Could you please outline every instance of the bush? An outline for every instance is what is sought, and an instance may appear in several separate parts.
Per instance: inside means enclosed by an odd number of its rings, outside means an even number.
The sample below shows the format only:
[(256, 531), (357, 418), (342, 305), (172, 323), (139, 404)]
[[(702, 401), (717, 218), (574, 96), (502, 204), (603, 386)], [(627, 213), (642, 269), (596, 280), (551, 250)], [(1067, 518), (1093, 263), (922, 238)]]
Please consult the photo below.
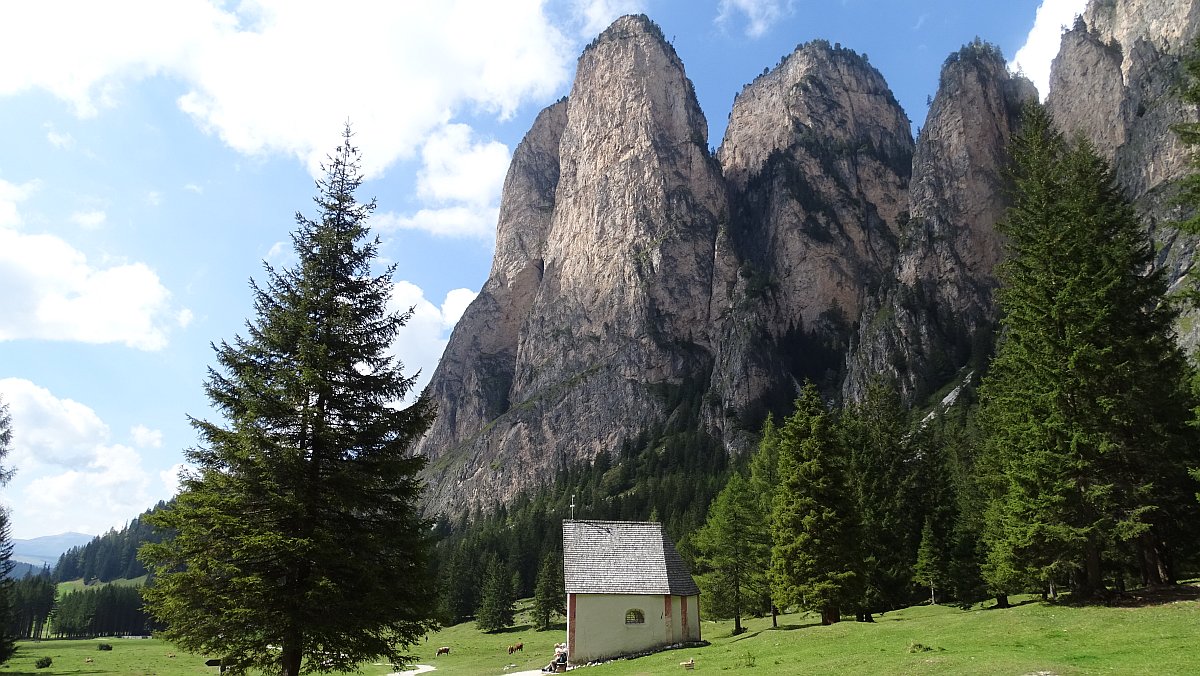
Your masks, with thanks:
[(35, 667), (39, 669), (49, 668), (52, 664), (52, 660), (49, 656), (45, 656), (38, 659), (35, 663)]
[(102, 643), (97, 646), (98, 650), (103, 651), (110, 651), (113, 649), (111, 644)]

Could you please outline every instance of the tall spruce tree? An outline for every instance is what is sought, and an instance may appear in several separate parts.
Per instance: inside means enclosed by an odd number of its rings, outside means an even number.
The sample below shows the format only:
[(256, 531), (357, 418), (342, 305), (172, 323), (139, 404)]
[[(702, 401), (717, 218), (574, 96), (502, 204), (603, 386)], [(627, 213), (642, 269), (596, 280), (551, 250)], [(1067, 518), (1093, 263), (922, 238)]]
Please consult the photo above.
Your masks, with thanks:
[(762, 512), (761, 503), (745, 478), (735, 471), (710, 507), (706, 524), (692, 537), (692, 545), (697, 550), (696, 565), (707, 613), (714, 618), (734, 618), (734, 636), (743, 632), (741, 620), (744, 613), (758, 606), (757, 600), (768, 590), (767, 575), (770, 559), (771, 538), (766, 515)]
[[(14, 625), (15, 601), (14, 594), (14, 582), (11, 577), (14, 564), (11, 558), (13, 549), (8, 510), (0, 504), (0, 664), (6, 663), (16, 651)], [(12, 477), (14, 471), (3, 466), (9, 452), (12, 437), (11, 420), (7, 403), (0, 399), (0, 487), (6, 485)]]
[(1115, 184), (1111, 171), (1086, 140), (1065, 141), (1054, 129), (1046, 111), (1033, 102), (1025, 110), (1022, 129), (1012, 141), (1014, 203), (998, 228), (1008, 237), (1008, 255), (1000, 270), (1001, 342), (982, 389), (985, 458), (979, 462), (991, 500), (985, 514), (984, 537), (990, 551), (983, 572), (994, 592), (1003, 593), (1028, 584), (1046, 585), (1069, 574), (1084, 595), (1104, 593), (1106, 577), (1125, 550), (1134, 551), (1145, 582), (1162, 584), (1172, 579), (1172, 548), (1183, 542), (1192, 522), (1191, 484), (1185, 468), (1195, 465), (1192, 436), (1186, 426), (1189, 415), (1188, 370), (1171, 330), (1174, 313), (1163, 301), (1166, 289), (1161, 272), (1149, 271), (1153, 252), (1133, 212)]
[(935, 534), (932, 519), (927, 517), (924, 523), (916, 561), (913, 567), (913, 580), (917, 583), (930, 589), (930, 604), (935, 605), (937, 601), (936, 592), (937, 587), (941, 586), (946, 576), (945, 570), (946, 566), (944, 554), (945, 546)]
[(486, 573), (481, 592), (480, 605), (476, 613), (476, 622), (479, 629), (485, 632), (495, 632), (512, 625), (515, 619), (515, 607), (511, 582), (511, 574), (498, 558), (493, 555), (486, 569)]
[[(763, 524), (768, 534), (768, 545), (770, 545), (770, 527), (779, 480), (779, 455), (780, 433), (774, 422), (773, 414), (769, 414), (764, 423), (761, 440), (749, 463), (749, 490), (757, 498), (759, 511), (763, 516)], [(753, 603), (749, 608), (756, 614), (770, 612), (772, 619), (772, 626), (776, 628), (778, 620), (778, 609), (772, 600), (769, 579), (770, 554), (768, 550), (764, 568), (765, 584), (757, 588), (757, 592), (749, 601)]]
[(238, 668), (285, 674), (352, 670), (367, 659), (409, 660), (404, 651), (431, 627), (436, 593), (427, 577), (428, 524), (420, 516), (416, 502), (423, 485), (417, 475), (425, 460), (407, 453), (411, 444), (431, 423), (433, 412), (424, 397), (405, 409), (395, 406), (414, 386), (389, 351), (395, 337), (412, 313), (389, 312), (392, 267), (376, 275), (377, 240), (369, 237), (367, 220), (375, 204), (355, 201), (362, 178), (349, 127), (318, 184), (316, 220), (299, 213), (292, 238), (297, 263), (280, 271), (266, 264), (266, 288), (252, 283), (256, 315), (247, 325), (248, 336), (214, 346), (218, 367), (210, 369), (205, 391), (223, 422), (192, 418), (202, 443), (185, 454), (194, 469), (182, 477), (182, 491), (172, 506), (146, 518), (156, 527), (175, 531), (174, 538), (144, 547), (141, 553), (157, 580), (144, 594), (153, 614), (168, 625), (164, 636), (186, 650), (224, 656)]
[(566, 616), (566, 598), (562, 555), (556, 552), (548, 552), (543, 556), (535, 584), (533, 616), (537, 631), (544, 631), (550, 629), (553, 616)]
[(795, 606), (820, 612), (823, 624), (839, 622), (842, 608), (857, 607), (861, 592), (861, 555), (853, 502), (847, 493), (845, 476), (846, 452), (835, 429), (832, 415), (826, 408), (815, 387), (809, 382), (796, 402), (796, 412), (787, 419), (779, 435), (779, 486), (772, 515), (772, 541), (770, 577), (773, 599), (780, 608)]
[(862, 401), (844, 407), (840, 427), (848, 454), (848, 478), (850, 493), (858, 516), (863, 556), (863, 596), (858, 614), (860, 620), (871, 621), (872, 612), (882, 612), (908, 604), (919, 526), (920, 513), (916, 498), (917, 461), (909, 447), (906, 415), (898, 392), (884, 380), (876, 379), (870, 383)]

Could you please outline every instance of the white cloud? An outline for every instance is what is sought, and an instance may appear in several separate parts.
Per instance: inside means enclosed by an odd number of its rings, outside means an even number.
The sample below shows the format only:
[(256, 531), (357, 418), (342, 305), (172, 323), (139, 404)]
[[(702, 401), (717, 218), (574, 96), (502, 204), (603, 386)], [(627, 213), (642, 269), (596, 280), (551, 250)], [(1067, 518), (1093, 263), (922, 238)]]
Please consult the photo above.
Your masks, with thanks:
[(471, 127), (461, 124), (450, 124), (439, 129), (428, 138), (422, 149), (423, 166), (418, 175), (418, 196), (425, 200), (438, 203), (464, 202), (474, 205), (487, 205), (496, 201), (500, 193), (510, 160), (508, 147), (499, 141), (473, 142)]
[(589, 40), (604, 30), (616, 19), (623, 15), (645, 13), (645, 2), (641, 0), (574, 0), (574, 9), (581, 21), (579, 33), (584, 38)]
[(19, 469), (34, 465), (72, 466), (86, 461), (92, 454), (97, 442), (107, 439), (110, 429), (91, 408), (73, 400), (56, 398), (50, 391), (24, 379), (6, 378), (0, 380), (0, 393), (10, 409), (13, 431), (11, 464)]
[(498, 207), (481, 210), (465, 207), (445, 207), (447, 208), (422, 209), (411, 215), (403, 215), (387, 212), (375, 215), (372, 219), (372, 226), (384, 231), (403, 229), (421, 230), (437, 236), (465, 238), (488, 238), (493, 236), (498, 217)]
[(130, 429), (130, 435), (135, 446), (139, 448), (161, 448), (163, 439), (163, 434), (160, 430), (154, 429), (153, 430), (143, 425), (138, 425)]
[(0, 227), (13, 227), (21, 225), (23, 221), (17, 208), (17, 204), (26, 199), (29, 195), (40, 187), (40, 182), (35, 180), (19, 185), (10, 183), (0, 178)]
[(445, 348), (450, 333), (466, 306), (477, 294), (466, 289), (455, 289), (448, 293), (440, 308), (425, 298), (423, 289), (407, 281), (395, 282), (389, 307), (390, 311), (403, 312), (412, 307), (414, 311), (407, 324), (399, 330), (391, 352), (403, 362), (405, 375), (410, 376), (420, 370), (420, 377), (406, 401), (411, 402), (427, 384)]
[(60, 149), (70, 149), (74, 144), (74, 138), (68, 133), (60, 133), (48, 126), (46, 137), (48, 142), (53, 146)]
[[(129, 446), (109, 443), (110, 430), (93, 409), (74, 400), (57, 398), (48, 390), (24, 379), (0, 378), (0, 394), (9, 405), (13, 423), (11, 464), (18, 472), (7, 492), (11, 505), (15, 537), (25, 537), (69, 531), (99, 533), (128, 521), (158, 500), (171, 496), (174, 488), (144, 469), (141, 455)], [(152, 446), (161, 443), (161, 432), (139, 426), (130, 431), (136, 443)]]
[(179, 476), (183, 472), (190, 469), (190, 466), (184, 463), (177, 463), (165, 470), (159, 472), (159, 478), (166, 496), (172, 496), (178, 493), (180, 488)]
[(762, 36), (773, 24), (786, 17), (791, 15), (793, 11), (793, 4), (791, 0), (721, 0), (715, 22), (719, 25), (726, 26), (736, 14), (744, 15), (746, 22), (745, 33), (748, 37), (755, 38)]
[(176, 323), (181, 328), (185, 328), (189, 326), (194, 319), (194, 313), (188, 308), (183, 308), (176, 313)]
[(422, 167), (417, 174), (417, 196), (424, 206), (413, 214), (379, 213), (372, 218), (372, 226), (380, 230), (415, 229), (446, 237), (471, 237), (487, 239), (493, 236), (498, 216), (500, 196), (511, 156), (506, 145), (495, 141), (475, 141), (470, 126), (450, 123), (440, 128), (428, 138), (422, 148)]
[(465, 311), (467, 307), (476, 297), (479, 293), (465, 288), (450, 290), (441, 306), (443, 325), (448, 329), (452, 329)]
[(162, 193), (158, 191), (148, 191), (144, 198), (147, 205), (154, 207), (161, 206), (163, 199)]
[(103, 225), (106, 221), (106, 213), (102, 210), (91, 210), (87, 211), (77, 212), (72, 213), (69, 220), (78, 226), (85, 229), (92, 230), (97, 229)]
[(188, 183), (183, 186), (183, 189), (192, 192), (196, 194), (203, 194), (204, 188), (198, 184), (192, 183)]
[(573, 47), (544, 13), (545, 0), (470, 0), (381, 3), (365, 0), (330, 3), (300, 3), (278, 0), (233, 3), (199, 0), (131, 0), (120, 3), (80, 3), (48, 0), (6, 6), (0, 26), (0, 61), (23, 67), (0, 69), (0, 97), (40, 88), (69, 103), (80, 117), (120, 103), (122, 87), (159, 74), (183, 83), (177, 105), (205, 130), (220, 137), (229, 146), (246, 154), (285, 153), (301, 159), (315, 175), (326, 154), (335, 146), (344, 121), (352, 121), (359, 145), (370, 150), (364, 157), (364, 170), (373, 177), (398, 158), (410, 155), (428, 133), (464, 110), (510, 116), (527, 99), (548, 99), (562, 88), (574, 59)]
[(90, 343), (121, 343), (141, 350), (159, 350), (167, 345), (167, 333), (173, 317), (170, 305), (170, 292), (163, 286), (155, 272), (142, 263), (117, 264), (107, 267), (93, 267), (85, 255), (60, 238), (47, 234), (26, 234), (0, 226), (0, 285), (5, 291), (0, 297), (0, 341), (23, 339), (63, 340)]
[(1044, 0), (1036, 13), (1034, 24), (1029, 33), (1023, 46), (1019, 48), (1009, 65), (1009, 70), (1023, 72), (1037, 87), (1040, 96), (1044, 101), (1049, 90), (1049, 79), (1051, 63), (1059, 51), (1062, 31), (1071, 26), (1076, 16), (1082, 14), (1087, 4), (1087, 0)]

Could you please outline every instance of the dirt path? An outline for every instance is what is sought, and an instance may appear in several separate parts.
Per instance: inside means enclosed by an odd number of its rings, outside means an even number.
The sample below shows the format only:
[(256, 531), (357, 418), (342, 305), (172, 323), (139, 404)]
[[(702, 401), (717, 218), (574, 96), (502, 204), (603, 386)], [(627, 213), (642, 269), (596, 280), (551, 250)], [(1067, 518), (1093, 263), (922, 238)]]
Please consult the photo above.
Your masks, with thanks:
[(417, 664), (415, 669), (398, 672), (393, 672), (387, 676), (416, 676), (428, 672), (435, 671), (436, 667), (429, 665), (423, 665)]

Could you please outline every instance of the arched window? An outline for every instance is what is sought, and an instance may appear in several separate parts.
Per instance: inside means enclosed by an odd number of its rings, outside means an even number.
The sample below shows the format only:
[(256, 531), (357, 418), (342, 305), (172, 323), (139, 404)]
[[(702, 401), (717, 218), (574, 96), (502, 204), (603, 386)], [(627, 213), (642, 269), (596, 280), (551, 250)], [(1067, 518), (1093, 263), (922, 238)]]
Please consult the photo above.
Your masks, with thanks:
[(626, 624), (643, 624), (645, 620), (643, 611), (636, 609), (631, 609), (626, 612), (625, 621)]

